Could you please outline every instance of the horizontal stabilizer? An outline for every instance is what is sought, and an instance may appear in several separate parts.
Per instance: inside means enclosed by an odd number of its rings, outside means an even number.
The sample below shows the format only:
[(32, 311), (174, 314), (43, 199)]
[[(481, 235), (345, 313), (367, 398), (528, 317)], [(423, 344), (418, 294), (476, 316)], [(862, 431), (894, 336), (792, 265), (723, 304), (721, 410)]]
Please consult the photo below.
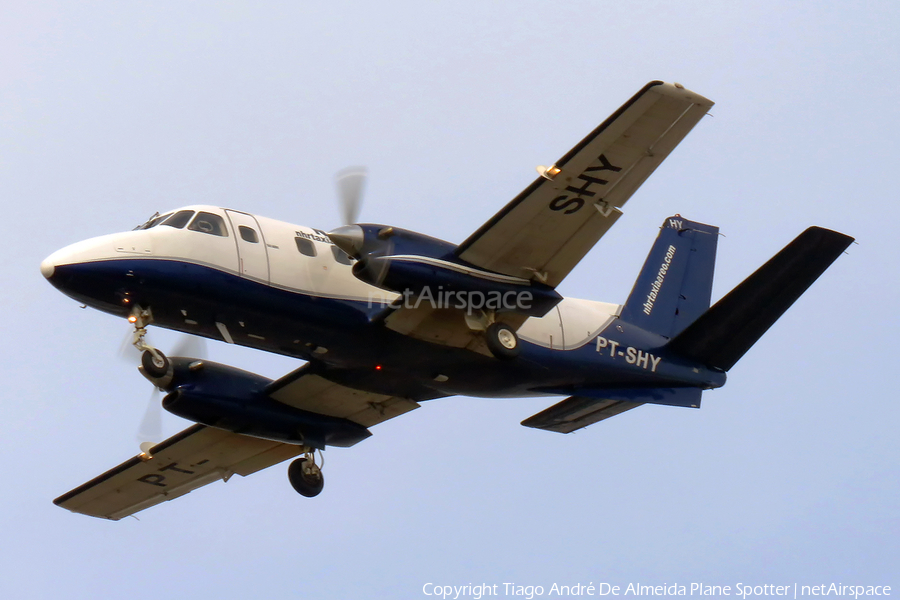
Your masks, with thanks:
[(810, 227), (765, 264), (715, 304), (668, 344), (665, 349), (681, 356), (724, 371), (729, 370), (771, 326), (853, 242), (853, 238), (834, 231), (818, 227)]
[(617, 415), (646, 403), (699, 407), (702, 390), (698, 388), (653, 388), (649, 389), (614, 390), (598, 391), (596, 395), (604, 397), (591, 397), (583, 395), (572, 396), (521, 422), (523, 426), (565, 433), (569, 433), (600, 421)]

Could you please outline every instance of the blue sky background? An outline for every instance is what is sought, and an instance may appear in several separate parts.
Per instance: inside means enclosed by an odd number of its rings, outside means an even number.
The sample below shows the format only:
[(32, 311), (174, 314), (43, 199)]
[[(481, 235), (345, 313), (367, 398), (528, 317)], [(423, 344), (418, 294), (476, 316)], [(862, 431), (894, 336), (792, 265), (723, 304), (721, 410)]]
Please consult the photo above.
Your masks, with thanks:
[[(900, 586), (897, 360), (898, 91), (900, 9), (895, 2), (497, 2), (55, 2), (10, 0), (0, 8), (0, 195), (5, 217), (0, 294), (4, 393), (1, 401), (0, 592), (4, 598), (417, 598), (424, 584), (513, 583), (548, 587), (554, 583), (863, 584)], [(150, 392), (149, 384), (115, 355), (130, 326), (111, 316), (80, 308), (43, 281), (37, 265), (49, 253), (76, 240), (131, 228), (155, 212), (190, 203), (212, 203), (324, 229), (340, 224), (331, 176), (346, 165), (367, 164), (371, 173), (361, 220), (394, 224), (459, 243), (533, 180), (535, 164), (551, 164), (649, 80), (679, 81), (718, 104), (633, 198), (618, 223), (560, 287), (565, 295), (622, 303), (664, 217), (675, 213), (722, 228), (714, 296), (720, 297), (810, 224), (836, 228), (859, 240), (730, 372), (727, 387), (704, 395), (702, 410), (648, 406), (567, 436), (523, 428), (518, 422), (551, 404), (548, 400), (443, 399), (373, 429), (374, 437), (353, 448), (326, 452), (327, 490), (315, 500), (300, 498), (287, 483), (286, 466), (207, 487), (116, 524), (69, 513), (52, 505), (51, 499), (137, 453), (135, 434)], [(211, 358), (275, 378), (298, 365), (289, 359), (211, 343)], [(166, 349), (176, 336), (156, 331), (155, 342)], [(170, 416), (168, 434), (187, 425)]]

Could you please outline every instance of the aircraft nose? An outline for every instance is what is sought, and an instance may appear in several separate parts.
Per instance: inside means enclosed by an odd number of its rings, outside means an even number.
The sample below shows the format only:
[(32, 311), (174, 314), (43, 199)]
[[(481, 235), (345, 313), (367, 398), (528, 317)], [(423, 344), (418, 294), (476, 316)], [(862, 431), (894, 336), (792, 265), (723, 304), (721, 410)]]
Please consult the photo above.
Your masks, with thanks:
[(56, 262), (54, 259), (53, 261), (54, 255), (50, 255), (41, 262), (40, 266), (40, 270), (42, 274), (46, 279), (50, 279), (54, 275), (56, 267)]

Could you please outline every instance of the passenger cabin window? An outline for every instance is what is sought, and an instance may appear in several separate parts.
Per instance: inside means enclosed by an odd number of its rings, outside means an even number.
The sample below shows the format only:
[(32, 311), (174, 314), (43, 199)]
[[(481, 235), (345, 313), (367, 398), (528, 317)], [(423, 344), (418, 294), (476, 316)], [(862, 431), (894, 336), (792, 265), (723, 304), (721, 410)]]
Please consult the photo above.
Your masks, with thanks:
[(190, 220), (194, 213), (192, 210), (183, 210), (175, 213), (170, 216), (160, 224), (167, 226), (173, 227), (177, 229), (182, 229)]
[(238, 227), (241, 238), (245, 241), (252, 243), (258, 243), (259, 241), (258, 236), (255, 230), (249, 227), (242, 225)]
[(205, 212), (199, 212), (188, 227), (189, 230), (196, 231), (223, 237), (228, 237), (228, 233), (223, 218), (216, 214)]
[(298, 249), (301, 253), (307, 256), (314, 257), (317, 255), (317, 251), (313, 242), (307, 239), (299, 237), (295, 237), (295, 241)]
[(336, 246), (331, 246), (331, 250), (335, 260), (339, 263), (345, 265), (351, 265), (352, 262), (349, 256), (342, 250)]

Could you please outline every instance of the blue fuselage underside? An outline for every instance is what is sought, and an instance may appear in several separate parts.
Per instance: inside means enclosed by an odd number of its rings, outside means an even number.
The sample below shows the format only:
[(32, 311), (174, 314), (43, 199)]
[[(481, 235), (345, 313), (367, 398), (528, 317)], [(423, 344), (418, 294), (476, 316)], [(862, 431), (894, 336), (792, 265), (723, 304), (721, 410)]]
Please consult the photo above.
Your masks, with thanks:
[(662, 358), (652, 372), (645, 366), (630, 364), (598, 347), (592, 340), (579, 348), (559, 351), (523, 341), (520, 357), (508, 362), (468, 350), (421, 341), (391, 330), (378, 317), (387, 308), (364, 301), (329, 298), (275, 287), (208, 266), (173, 260), (140, 257), (58, 266), (49, 281), (67, 295), (87, 305), (126, 318), (134, 305), (152, 308), (154, 325), (223, 341), (223, 325), (235, 343), (312, 362), (322, 375), (338, 383), (365, 390), (423, 400), (455, 394), (488, 397), (528, 396), (543, 393), (576, 393), (580, 390), (664, 387), (719, 387), (725, 376), (665, 354), (665, 339), (617, 320), (599, 335), (614, 338), (621, 348), (636, 347)]

